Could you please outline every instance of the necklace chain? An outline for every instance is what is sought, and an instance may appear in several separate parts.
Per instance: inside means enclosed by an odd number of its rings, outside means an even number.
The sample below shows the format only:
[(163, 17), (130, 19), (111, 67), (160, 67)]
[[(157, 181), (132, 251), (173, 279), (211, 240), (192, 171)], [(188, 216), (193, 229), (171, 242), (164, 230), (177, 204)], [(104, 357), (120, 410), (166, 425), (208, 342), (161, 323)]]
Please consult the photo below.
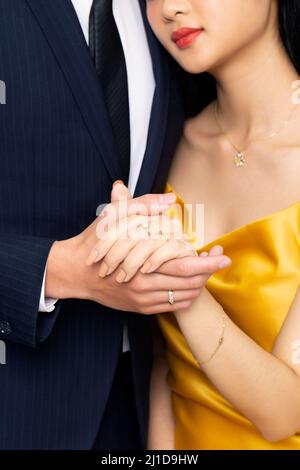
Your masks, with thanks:
[[(246, 157), (244, 152), (246, 151), (249, 146), (250, 146), (251, 142), (246, 146), (242, 148), (237, 147), (231, 139), (228, 133), (225, 131), (218, 115), (217, 106), (217, 99), (214, 104), (214, 113), (216, 121), (222, 133), (234, 149), (235, 151), (234, 160), (235, 166), (240, 167), (244, 166), (246, 162)], [(298, 107), (295, 103), (289, 115), (287, 120), (284, 120), (282, 125), (277, 132), (273, 132), (262, 138), (258, 138), (254, 141), (268, 140), (267, 139), (276, 137), (282, 132), (291, 120), (298, 108)]]

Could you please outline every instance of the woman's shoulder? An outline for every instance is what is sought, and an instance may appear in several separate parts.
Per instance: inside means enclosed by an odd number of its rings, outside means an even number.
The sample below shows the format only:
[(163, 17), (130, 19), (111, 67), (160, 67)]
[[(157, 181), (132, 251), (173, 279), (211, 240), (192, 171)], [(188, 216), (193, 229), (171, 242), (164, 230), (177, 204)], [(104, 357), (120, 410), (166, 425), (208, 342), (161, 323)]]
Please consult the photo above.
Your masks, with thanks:
[(173, 160), (169, 175), (169, 182), (176, 188), (181, 188), (183, 180), (185, 186), (189, 186), (188, 182), (192, 183), (195, 173), (199, 174), (199, 178), (204, 173), (203, 169), (203, 165), (206, 160), (214, 150), (213, 147), (215, 145), (218, 129), (213, 119), (212, 106), (209, 105), (196, 116), (188, 119), (185, 124), (182, 137)]
[(203, 109), (200, 113), (193, 117), (188, 119), (187, 120), (184, 127), (184, 132), (183, 134), (184, 140), (189, 146), (193, 147), (204, 148), (207, 152), (207, 147), (220, 133), (220, 131), (215, 120), (213, 109), (213, 103), (211, 103)]

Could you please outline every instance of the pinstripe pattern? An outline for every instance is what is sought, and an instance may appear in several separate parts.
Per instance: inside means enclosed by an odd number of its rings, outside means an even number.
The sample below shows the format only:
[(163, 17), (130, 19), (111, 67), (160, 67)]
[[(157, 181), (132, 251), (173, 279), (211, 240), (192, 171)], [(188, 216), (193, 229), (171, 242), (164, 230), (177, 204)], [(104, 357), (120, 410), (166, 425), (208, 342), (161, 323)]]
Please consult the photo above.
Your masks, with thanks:
[[(92, 222), (98, 205), (109, 200), (112, 181), (120, 176), (121, 172), (98, 81), (76, 14), (69, 0), (0, 0), (0, 77), (7, 85), (7, 104), (0, 107), (0, 321), (9, 322), (13, 331), (8, 335), (0, 335), (0, 339), (6, 342), (6, 365), (0, 365), (0, 449), (89, 449), (95, 439), (108, 397), (122, 341), (122, 325), (124, 314), (88, 301), (72, 300), (59, 301), (53, 314), (37, 314), (41, 284), (49, 250), (54, 240), (61, 240), (76, 235)], [(157, 86), (147, 150), (135, 195), (162, 190), (182, 123), (180, 102), (174, 83), (169, 80), (168, 67), (156, 42), (148, 29), (148, 36), (155, 66)], [(138, 412), (143, 440), (146, 434), (148, 390), (152, 353), (148, 319), (135, 314), (128, 314), (128, 320)], [(154, 124), (160, 122), (159, 130)]]

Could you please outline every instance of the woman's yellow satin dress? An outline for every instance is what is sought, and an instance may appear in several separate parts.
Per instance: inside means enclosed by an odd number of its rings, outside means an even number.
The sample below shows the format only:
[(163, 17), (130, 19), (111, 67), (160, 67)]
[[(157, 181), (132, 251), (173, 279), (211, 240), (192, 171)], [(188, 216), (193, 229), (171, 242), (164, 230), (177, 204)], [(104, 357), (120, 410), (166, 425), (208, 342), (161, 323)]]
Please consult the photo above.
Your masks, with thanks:
[[(284, 209), (249, 223), (218, 238), (205, 246), (197, 246), (197, 240), (193, 239), (191, 233), (187, 233), (198, 252), (209, 250), (213, 245), (220, 244), (233, 262), (231, 266), (211, 276), (207, 284), (207, 288), (239, 328), (266, 350), (270, 351), (290, 308), (300, 283), (300, 201)], [(193, 356), (178, 326), (175, 316), (171, 313), (158, 315), (158, 321), (166, 342), (169, 370), (167, 381), (171, 389), (172, 403), (176, 423), (175, 438), (175, 449), (300, 449), (300, 433), (279, 443), (271, 443), (265, 440), (250, 422), (233, 407), (218, 391), (202, 371)], [(182, 208), (184, 203), (180, 196), (168, 182), (164, 192), (173, 191), (177, 196), (177, 207)], [(181, 211), (172, 206), (168, 212), (175, 217), (181, 217)]]

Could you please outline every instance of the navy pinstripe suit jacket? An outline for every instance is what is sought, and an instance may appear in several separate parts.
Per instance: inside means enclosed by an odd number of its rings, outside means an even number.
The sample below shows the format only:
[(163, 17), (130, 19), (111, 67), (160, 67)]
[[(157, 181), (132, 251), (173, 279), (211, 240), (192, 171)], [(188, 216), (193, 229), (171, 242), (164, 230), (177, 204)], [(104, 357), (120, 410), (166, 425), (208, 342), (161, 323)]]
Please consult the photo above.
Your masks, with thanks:
[[(94, 441), (108, 397), (121, 345), (123, 313), (89, 301), (71, 299), (59, 301), (53, 314), (37, 314), (44, 269), (52, 243), (78, 234), (94, 220), (97, 205), (109, 201), (112, 182), (121, 177), (116, 147), (105, 110), (101, 89), (80, 25), (70, 0), (0, 0), (0, 79), (6, 83), (6, 104), (0, 107), (0, 339), (6, 343), (6, 365), (0, 365), (0, 449), (89, 449)], [(163, 190), (174, 150), (182, 129), (183, 117), (181, 101), (169, 62), (146, 24), (157, 86), (154, 99), (147, 149), (134, 196)], [(148, 318), (129, 312), (127, 316), (132, 354), (134, 381), (141, 432), (145, 443), (148, 411), (148, 392), (152, 350)], [(144, 4), (141, 0), (141, 7), (145, 18)]]

